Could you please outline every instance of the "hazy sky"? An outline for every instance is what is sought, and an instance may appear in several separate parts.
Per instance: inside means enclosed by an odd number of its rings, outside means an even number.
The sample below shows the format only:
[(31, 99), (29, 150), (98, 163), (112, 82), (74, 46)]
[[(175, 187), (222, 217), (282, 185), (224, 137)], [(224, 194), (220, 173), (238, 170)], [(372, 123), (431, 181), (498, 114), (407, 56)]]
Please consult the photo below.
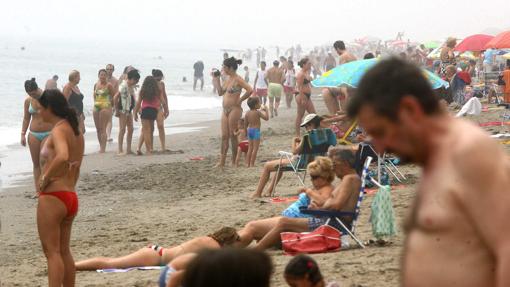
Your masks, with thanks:
[(111, 41), (122, 42), (129, 40), (184, 43), (211, 44), (226, 47), (244, 47), (258, 45), (286, 45), (300, 43), (307, 45), (330, 43), (337, 39), (350, 40), (368, 35), (386, 39), (395, 37), (397, 31), (405, 31), (405, 37), (414, 40), (439, 40), (451, 35), (459, 38), (480, 32), (487, 28), (510, 29), (510, 17), (508, 13), (508, 0), (489, 0), (484, 2), (464, 0), (326, 0), (317, 1), (275, 0), (264, 1), (226, 0), (193, 1), (155, 0), (15, 0), (2, 2), (3, 15), (0, 19), (0, 35), (27, 38), (49, 35), (53, 37), (88, 39), (94, 41)]

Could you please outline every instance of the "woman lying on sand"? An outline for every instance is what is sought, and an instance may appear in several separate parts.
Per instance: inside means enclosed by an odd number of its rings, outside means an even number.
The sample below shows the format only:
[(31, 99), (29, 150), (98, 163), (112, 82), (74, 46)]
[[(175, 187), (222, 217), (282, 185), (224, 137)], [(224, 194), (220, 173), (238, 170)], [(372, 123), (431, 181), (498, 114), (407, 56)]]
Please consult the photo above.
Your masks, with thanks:
[(195, 253), (203, 249), (218, 249), (227, 246), (231, 246), (240, 240), (240, 238), (235, 229), (228, 227), (224, 227), (212, 234), (206, 236), (198, 237), (171, 248), (166, 248), (156, 245), (151, 245), (125, 256), (116, 258), (98, 257), (80, 261), (76, 263), (76, 270), (91, 270), (117, 268), (124, 268), (144, 266), (155, 266), (167, 264), (175, 258), (181, 255), (191, 253)]

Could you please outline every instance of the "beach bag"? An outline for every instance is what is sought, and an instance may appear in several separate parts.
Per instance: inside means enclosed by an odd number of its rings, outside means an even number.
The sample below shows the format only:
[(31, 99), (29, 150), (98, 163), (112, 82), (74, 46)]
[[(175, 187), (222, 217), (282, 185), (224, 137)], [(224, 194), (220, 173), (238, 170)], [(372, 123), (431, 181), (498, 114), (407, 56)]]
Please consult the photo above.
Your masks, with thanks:
[(336, 251), (341, 248), (341, 232), (335, 228), (328, 225), (323, 225), (311, 232), (298, 233), (294, 232), (285, 232), (281, 233), (282, 246), (285, 253), (291, 255), (301, 253), (322, 253)]
[(380, 187), (375, 196), (371, 206), (371, 214), (370, 219), (372, 226), (372, 232), (375, 238), (380, 239), (385, 236), (387, 237), (392, 236), (396, 234), (396, 229), (394, 212), (392, 204), (391, 194), (391, 190), (389, 186), (385, 186), (381, 188)]

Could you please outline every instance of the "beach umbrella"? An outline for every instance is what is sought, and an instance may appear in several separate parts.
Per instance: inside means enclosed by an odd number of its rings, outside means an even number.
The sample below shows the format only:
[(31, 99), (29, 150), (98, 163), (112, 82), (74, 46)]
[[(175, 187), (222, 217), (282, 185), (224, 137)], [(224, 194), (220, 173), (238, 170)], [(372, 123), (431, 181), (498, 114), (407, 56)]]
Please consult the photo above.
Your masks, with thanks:
[(437, 41), (430, 41), (425, 43), (424, 44), (425, 48), (429, 49), (433, 49), (438, 48), (441, 44), (441, 42)]
[(501, 33), (496, 36), (485, 45), (485, 49), (506, 49), (510, 48), (510, 31), (506, 31)]
[(461, 52), (472, 51), (481, 51), (485, 50), (485, 46), (494, 38), (494, 36), (481, 34), (475, 34), (464, 39), (456, 46), (454, 50), (457, 51)]
[[(315, 87), (338, 87), (344, 85), (356, 88), (358, 86), (361, 79), (367, 71), (375, 65), (381, 59), (377, 58), (378, 59), (372, 59), (355, 61), (340, 65), (329, 71), (322, 74), (322, 76), (312, 81), (312, 85)], [(435, 74), (427, 70), (422, 69), (423, 74), (429, 81), (434, 90), (443, 87), (449, 87), (448, 83)]]

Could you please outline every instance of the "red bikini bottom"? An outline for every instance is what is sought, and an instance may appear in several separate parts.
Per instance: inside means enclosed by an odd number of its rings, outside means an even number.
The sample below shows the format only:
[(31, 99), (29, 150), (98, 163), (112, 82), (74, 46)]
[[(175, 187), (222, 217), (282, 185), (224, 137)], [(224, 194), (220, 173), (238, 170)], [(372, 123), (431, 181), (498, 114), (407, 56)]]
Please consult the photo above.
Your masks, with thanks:
[(78, 198), (76, 192), (66, 191), (55, 191), (53, 192), (41, 192), (39, 196), (48, 196), (46, 195), (54, 196), (64, 203), (67, 209), (67, 217), (72, 217), (76, 215), (78, 211)]

